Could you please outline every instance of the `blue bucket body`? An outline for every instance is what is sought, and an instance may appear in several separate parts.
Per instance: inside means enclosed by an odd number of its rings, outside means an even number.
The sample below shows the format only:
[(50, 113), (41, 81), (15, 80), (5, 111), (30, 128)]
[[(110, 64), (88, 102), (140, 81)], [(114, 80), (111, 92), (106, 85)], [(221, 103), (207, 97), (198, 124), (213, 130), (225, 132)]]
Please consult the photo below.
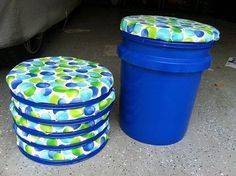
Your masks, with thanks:
[(118, 48), (118, 54), (122, 60), (121, 73), (121, 86), (120, 123), (121, 127), (126, 134), (135, 139), (142, 142), (157, 145), (165, 145), (172, 144), (181, 140), (186, 132), (197, 92), (201, 78), (202, 72), (210, 66), (211, 58), (209, 50), (213, 46), (214, 42), (206, 43), (171, 43), (155, 40), (145, 39), (122, 32), (123, 41)]

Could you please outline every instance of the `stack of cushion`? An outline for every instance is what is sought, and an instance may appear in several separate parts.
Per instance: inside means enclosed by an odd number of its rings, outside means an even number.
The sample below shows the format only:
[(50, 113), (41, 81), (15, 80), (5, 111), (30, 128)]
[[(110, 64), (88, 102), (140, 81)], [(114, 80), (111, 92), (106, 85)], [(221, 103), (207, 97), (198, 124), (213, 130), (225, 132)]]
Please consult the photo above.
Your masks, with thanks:
[(89, 158), (99, 152), (105, 145), (109, 137), (109, 116), (112, 105), (115, 99), (115, 94), (113, 86), (113, 77), (111, 72), (103, 66), (97, 63), (84, 60), (78, 58), (66, 57), (45, 57), (24, 61), (13, 68), (8, 74), (6, 79), (12, 94), (12, 100), (10, 106), (14, 121), (14, 128), (17, 138), (17, 144), (21, 152), (30, 159), (46, 164), (58, 165), (65, 164), (69, 164)]

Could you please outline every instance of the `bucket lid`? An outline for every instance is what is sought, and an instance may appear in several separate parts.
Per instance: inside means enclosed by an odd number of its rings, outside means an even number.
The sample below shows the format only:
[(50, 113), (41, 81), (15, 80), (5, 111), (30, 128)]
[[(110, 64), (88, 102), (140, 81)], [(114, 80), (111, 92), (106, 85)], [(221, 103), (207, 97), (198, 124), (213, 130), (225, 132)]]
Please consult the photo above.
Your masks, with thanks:
[(204, 42), (217, 41), (220, 37), (220, 33), (217, 29), (212, 26), (198, 22), (190, 20), (173, 17), (160, 16), (142, 15), (135, 16), (128, 16), (123, 18), (120, 25), (120, 30), (139, 37), (154, 39), (161, 40), (169, 42), (194, 42), (199, 43)]
[(43, 103), (55, 105), (65, 105), (72, 104), (81, 103), (96, 99), (109, 92), (113, 85), (113, 78), (112, 74), (108, 69), (101, 65), (97, 63), (89, 61), (84, 60), (79, 58), (67, 57), (57, 56), (59, 57), (50, 57), (38, 58), (24, 61), (16, 66), (10, 71), (6, 77), (6, 80), (12, 93), (15, 97), (19, 97), (19, 99), (26, 100), (35, 103)]

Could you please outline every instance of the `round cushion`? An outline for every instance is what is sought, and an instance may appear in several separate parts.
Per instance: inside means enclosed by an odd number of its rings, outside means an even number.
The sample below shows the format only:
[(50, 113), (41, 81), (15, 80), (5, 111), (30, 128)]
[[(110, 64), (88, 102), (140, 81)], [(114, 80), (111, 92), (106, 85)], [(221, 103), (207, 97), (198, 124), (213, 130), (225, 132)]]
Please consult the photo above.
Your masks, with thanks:
[(79, 103), (88, 101), (93, 100), (109, 92), (113, 85), (113, 78), (112, 74), (108, 69), (101, 65), (97, 63), (84, 60), (79, 58), (67, 57), (63, 57), (50, 57), (38, 58), (25, 61), (19, 64), (12, 69), (8, 74), (6, 78), (8, 84), (12, 93), (16, 96), (35, 103), (47, 103), (57, 105), (61, 105), (75, 103)]
[(133, 35), (141, 37), (146, 38), (161, 40), (169, 42), (207, 42), (220, 40), (219, 39), (220, 32), (212, 26), (198, 22), (190, 20), (172, 17), (159, 16), (143, 15), (139, 15), (137, 16), (128, 16), (123, 18), (120, 25), (120, 30)]

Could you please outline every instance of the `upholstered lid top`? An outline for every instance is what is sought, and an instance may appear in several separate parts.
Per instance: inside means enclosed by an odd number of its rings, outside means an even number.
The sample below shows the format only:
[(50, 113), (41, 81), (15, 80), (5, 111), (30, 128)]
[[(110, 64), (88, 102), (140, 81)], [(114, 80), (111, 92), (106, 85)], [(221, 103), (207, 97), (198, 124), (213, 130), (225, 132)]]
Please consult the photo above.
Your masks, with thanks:
[(24, 61), (16, 66), (10, 71), (6, 77), (6, 79), (12, 93), (16, 96), (29, 101), (36, 103), (47, 103), (57, 105), (62, 105), (67, 104), (84, 102), (98, 98), (104, 94), (108, 93), (113, 85), (113, 78), (112, 74), (108, 69), (101, 65), (97, 63), (88, 61), (78, 58), (68, 57), (64, 57), (61, 56), (57, 57), (50, 57), (38, 58)]
[(146, 38), (161, 40), (169, 42), (206, 42), (217, 41), (220, 37), (220, 33), (217, 29), (212, 26), (198, 22), (190, 20), (172, 17), (161, 16), (141, 15), (137, 15), (135, 16), (128, 16), (123, 18), (120, 25), (120, 30), (133, 35), (141, 37)]

